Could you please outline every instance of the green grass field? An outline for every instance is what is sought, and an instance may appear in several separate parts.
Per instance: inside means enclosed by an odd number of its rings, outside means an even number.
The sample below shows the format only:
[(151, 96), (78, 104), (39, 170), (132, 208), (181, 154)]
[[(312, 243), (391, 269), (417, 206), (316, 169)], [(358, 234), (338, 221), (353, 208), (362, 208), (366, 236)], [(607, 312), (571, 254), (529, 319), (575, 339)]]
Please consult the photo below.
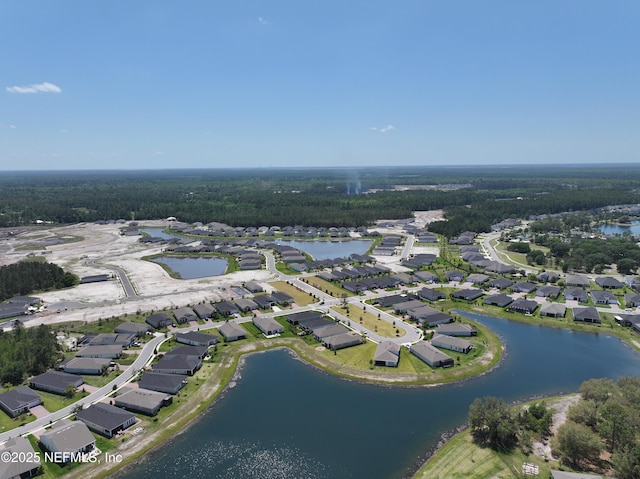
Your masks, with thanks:
[(299, 306), (305, 306), (309, 304), (313, 303), (317, 300), (307, 293), (284, 281), (276, 281), (274, 282), (268, 283), (280, 291), (290, 295), (294, 298), (294, 302)]
[[(340, 313), (346, 316), (355, 323), (358, 323), (369, 330), (375, 332), (380, 336), (392, 338), (404, 335), (406, 331), (402, 328), (384, 320), (378, 319), (377, 315), (372, 313), (352, 304), (346, 304), (347, 309), (341, 306), (333, 306), (331, 309)], [(397, 329), (399, 333), (395, 333)]]

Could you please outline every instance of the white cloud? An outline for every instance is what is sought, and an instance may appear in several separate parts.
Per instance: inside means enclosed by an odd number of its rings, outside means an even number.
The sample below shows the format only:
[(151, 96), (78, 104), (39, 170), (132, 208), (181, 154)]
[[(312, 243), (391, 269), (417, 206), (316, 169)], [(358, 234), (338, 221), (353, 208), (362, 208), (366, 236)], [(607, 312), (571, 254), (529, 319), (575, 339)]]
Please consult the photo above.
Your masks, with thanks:
[(390, 131), (395, 130), (395, 128), (393, 125), (389, 124), (386, 126), (381, 128), (375, 127), (370, 127), (369, 130), (372, 131), (376, 131), (382, 133), (386, 133)]
[(23, 94), (44, 92), (45, 93), (58, 93), (62, 92), (61, 88), (54, 84), (47, 82), (25, 86), (18, 86), (6, 87), (6, 91), (10, 93), (18, 93)]
[(263, 17), (258, 17), (258, 20), (260, 24), (264, 25), (268, 23)]

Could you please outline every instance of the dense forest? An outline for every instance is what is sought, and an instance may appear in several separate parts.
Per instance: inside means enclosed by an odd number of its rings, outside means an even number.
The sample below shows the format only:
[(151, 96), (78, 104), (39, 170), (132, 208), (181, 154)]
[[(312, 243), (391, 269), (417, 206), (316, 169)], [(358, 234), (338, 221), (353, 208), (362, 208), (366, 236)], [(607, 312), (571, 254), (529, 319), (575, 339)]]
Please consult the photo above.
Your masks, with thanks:
[(3, 385), (8, 383), (14, 385), (21, 384), (26, 377), (40, 374), (55, 366), (61, 359), (60, 347), (57, 342), (49, 327), (45, 325), (26, 329), (18, 322), (16, 326), (11, 332), (6, 332), (0, 328), (0, 381)]
[(366, 226), (381, 218), (392, 219), (408, 218), (416, 210), (444, 209), (447, 221), (435, 223), (431, 229), (448, 237), (454, 236), (464, 230), (487, 231), (491, 225), (509, 217), (525, 218), (531, 215), (586, 210), (608, 205), (640, 202), (640, 167), (628, 165), (582, 167), (540, 166), (441, 168), (436, 167), (343, 169), (255, 169), (40, 172), (4, 172), (0, 174), (0, 226), (17, 226), (42, 221), (60, 223), (123, 219), (156, 219), (174, 216), (185, 222), (220, 222), (235, 226), (290, 225), (339, 226)]
[(77, 282), (78, 278), (71, 273), (66, 272), (58, 266), (52, 263), (32, 261), (24, 261), (0, 267), (0, 302), (17, 295), (27, 295), (35, 291), (43, 291), (62, 288), (71, 286)]

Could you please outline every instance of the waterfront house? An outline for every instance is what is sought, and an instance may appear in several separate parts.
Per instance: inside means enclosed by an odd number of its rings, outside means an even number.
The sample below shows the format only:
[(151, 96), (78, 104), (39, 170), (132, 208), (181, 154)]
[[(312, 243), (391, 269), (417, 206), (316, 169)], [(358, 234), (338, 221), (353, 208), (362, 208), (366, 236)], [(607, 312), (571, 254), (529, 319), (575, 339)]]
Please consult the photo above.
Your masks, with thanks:
[(151, 416), (155, 416), (161, 407), (166, 406), (172, 403), (172, 397), (164, 393), (138, 388), (137, 389), (123, 388), (124, 392), (114, 399), (114, 405), (125, 409), (132, 412), (140, 413)]
[(174, 395), (187, 384), (187, 375), (162, 373), (158, 372), (144, 372), (141, 376), (138, 384), (140, 388), (153, 391)]
[(538, 306), (537, 302), (532, 300), (528, 300), (524, 298), (518, 298), (506, 308), (510, 311), (530, 315), (534, 313)]
[(342, 349), (353, 346), (362, 344), (364, 341), (361, 335), (357, 333), (353, 332), (346, 333), (337, 335), (327, 338), (323, 341), (323, 345), (327, 348), (331, 350), (337, 350)]
[(439, 335), (458, 336), (477, 336), (477, 330), (475, 326), (469, 324), (457, 323), (449, 323), (447, 324), (439, 324), (436, 329), (435, 333)]
[(76, 418), (84, 423), (91, 430), (110, 439), (119, 432), (128, 428), (136, 422), (136, 416), (130, 412), (106, 403), (95, 403), (85, 409), (80, 410), (76, 414)]
[(612, 304), (618, 304), (618, 300), (616, 296), (612, 293), (608, 291), (598, 290), (591, 290), (590, 293), (594, 303), (603, 305)]
[(583, 307), (581, 308), (573, 308), (574, 321), (578, 321), (592, 323), (600, 323), (601, 321), (597, 310), (593, 307)]
[(557, 318), (561, 318), (565, 317), (566, 311), (566, 306), (562, 304), (558, 303), (544, 303), (541, 307), (540, 315), (543, 316), (553, 317)]
[(483, 304), (500, 307), (504, 307), (512, 303), (513, 299), (509, 296), (505, 294), (499, 293), (500, 294), (495, 294), (488, 297), (483, 300)]
[(463, 289), (455, 291), (451, 293), (451, 298), (456, 299), (464, 300), (470, 302), (475, 300), (483, 296), (484, 294), (482, 290), (471, 288), (473, 289)]
[(426, 341), (422, 340), (410, 346), (410, 352), (427, 364), (432, 367), (450, 367), (454, 365), (454, 360), (449, 356)]
[(374, 363), (376, 366), (397, 367), (399, 362), (400, 349), (400, 345), (391, 341), (386, 340), (379, 343), (374, 354)]
[(431, 344), (436, 347), (454, 351), (459, 352), (466, 354), (473, 348), (472, 343), (468, 340), (457, 337), (450, 336), (446, 335), (435, 335), (431, 340)]

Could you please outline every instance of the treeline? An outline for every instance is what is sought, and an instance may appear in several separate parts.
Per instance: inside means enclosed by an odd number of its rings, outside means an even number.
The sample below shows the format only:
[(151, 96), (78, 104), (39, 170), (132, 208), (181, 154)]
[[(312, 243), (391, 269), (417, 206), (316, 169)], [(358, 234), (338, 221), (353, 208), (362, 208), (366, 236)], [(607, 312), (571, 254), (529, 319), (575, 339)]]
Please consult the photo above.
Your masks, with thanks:
[(611, 455), (611, 462), (618, 479), (637, 479), (640, 475), (640, 377), (622, 377), (615, 382), (609, 379), (590, 379), (580, 386), (581, 401), (568, 410), (568, 421), (559, 428), (552, 444), (553, 449), (576, 468), (585, 469), (594, 466), (600, 469), (607, 469), (611, 466), (602, 460), (602, 454), (606, 449)]
[[(185, 222), (220, 222), (235, 226), (287, 225), (328, 226), (364, 226), (382, 218), (396, 219), (410, 217), (415, 210), (444, 209), (448, 221), (433, 223), (429, 228), (450, 238), (465, 230), (488, 231), (491, 225), (509, 217), (527, 218), (531, 215), (586, 210), (612, 204), (637, 203), (640, 167), (632, 172), (628, 168), (556, 168), (552, 171), (535, 167), (501, 168), (417, 168), (372, 169), (165, 170), (138, 172), (80, 172), (4, 173), (0, 174), (0, 226), (31, 224), (37, 220), (67, 223), (122, 219), (156, 219), (174, 216)], [(390, 191), (394, 185), (440, 185), (436, 188)]]
[(11, 332), (5, 332), (0, 328), (0, 382), (4, 385), (8, 384), (15, 385), (21, 384), (27, 377), (40, 374), (55, 366), (62, 358), (61, 349), (55, 337), (48, 326), (43, 325), (33, 328), (24, 328), (19, 322)]
[[(613, 467), (617, 479), (637, 479), (640, 475), (640, 377), (623, 377), (614, 382), (609, 379), (592, 379), (584, 382), (580, 387), (581, 400), (569, 408), (567, 415), (568, 421), (561, 425), (551, 440), (553, 453), (560, 456), (564, 462), (579, 470), (605, 470)], [(469, 409), (468, 418), (475, 443), (503, 452), (508, 452), (518, 447), (526, 454), (532, 452), (532, 441), (548, 438), (551, 434), (553, 411), (547, 407), (543, 401), (517, 411), (509, 407), (501, 398), (485, 397), (474, 400)], [(602, 455), (605, 450), (610, 456)], [(611, 457), (610, 461), (602, 457)]]
[(26, 261), (20, 262), (0, 267), (0, 302), (18, 295), (27, 295), (35, 291), (43, 291), (68, 287), (73, 285), (78, 281), (78, 277), (69, 272), (65, 272), (62, 268), (57, 265), (48, 262)]

